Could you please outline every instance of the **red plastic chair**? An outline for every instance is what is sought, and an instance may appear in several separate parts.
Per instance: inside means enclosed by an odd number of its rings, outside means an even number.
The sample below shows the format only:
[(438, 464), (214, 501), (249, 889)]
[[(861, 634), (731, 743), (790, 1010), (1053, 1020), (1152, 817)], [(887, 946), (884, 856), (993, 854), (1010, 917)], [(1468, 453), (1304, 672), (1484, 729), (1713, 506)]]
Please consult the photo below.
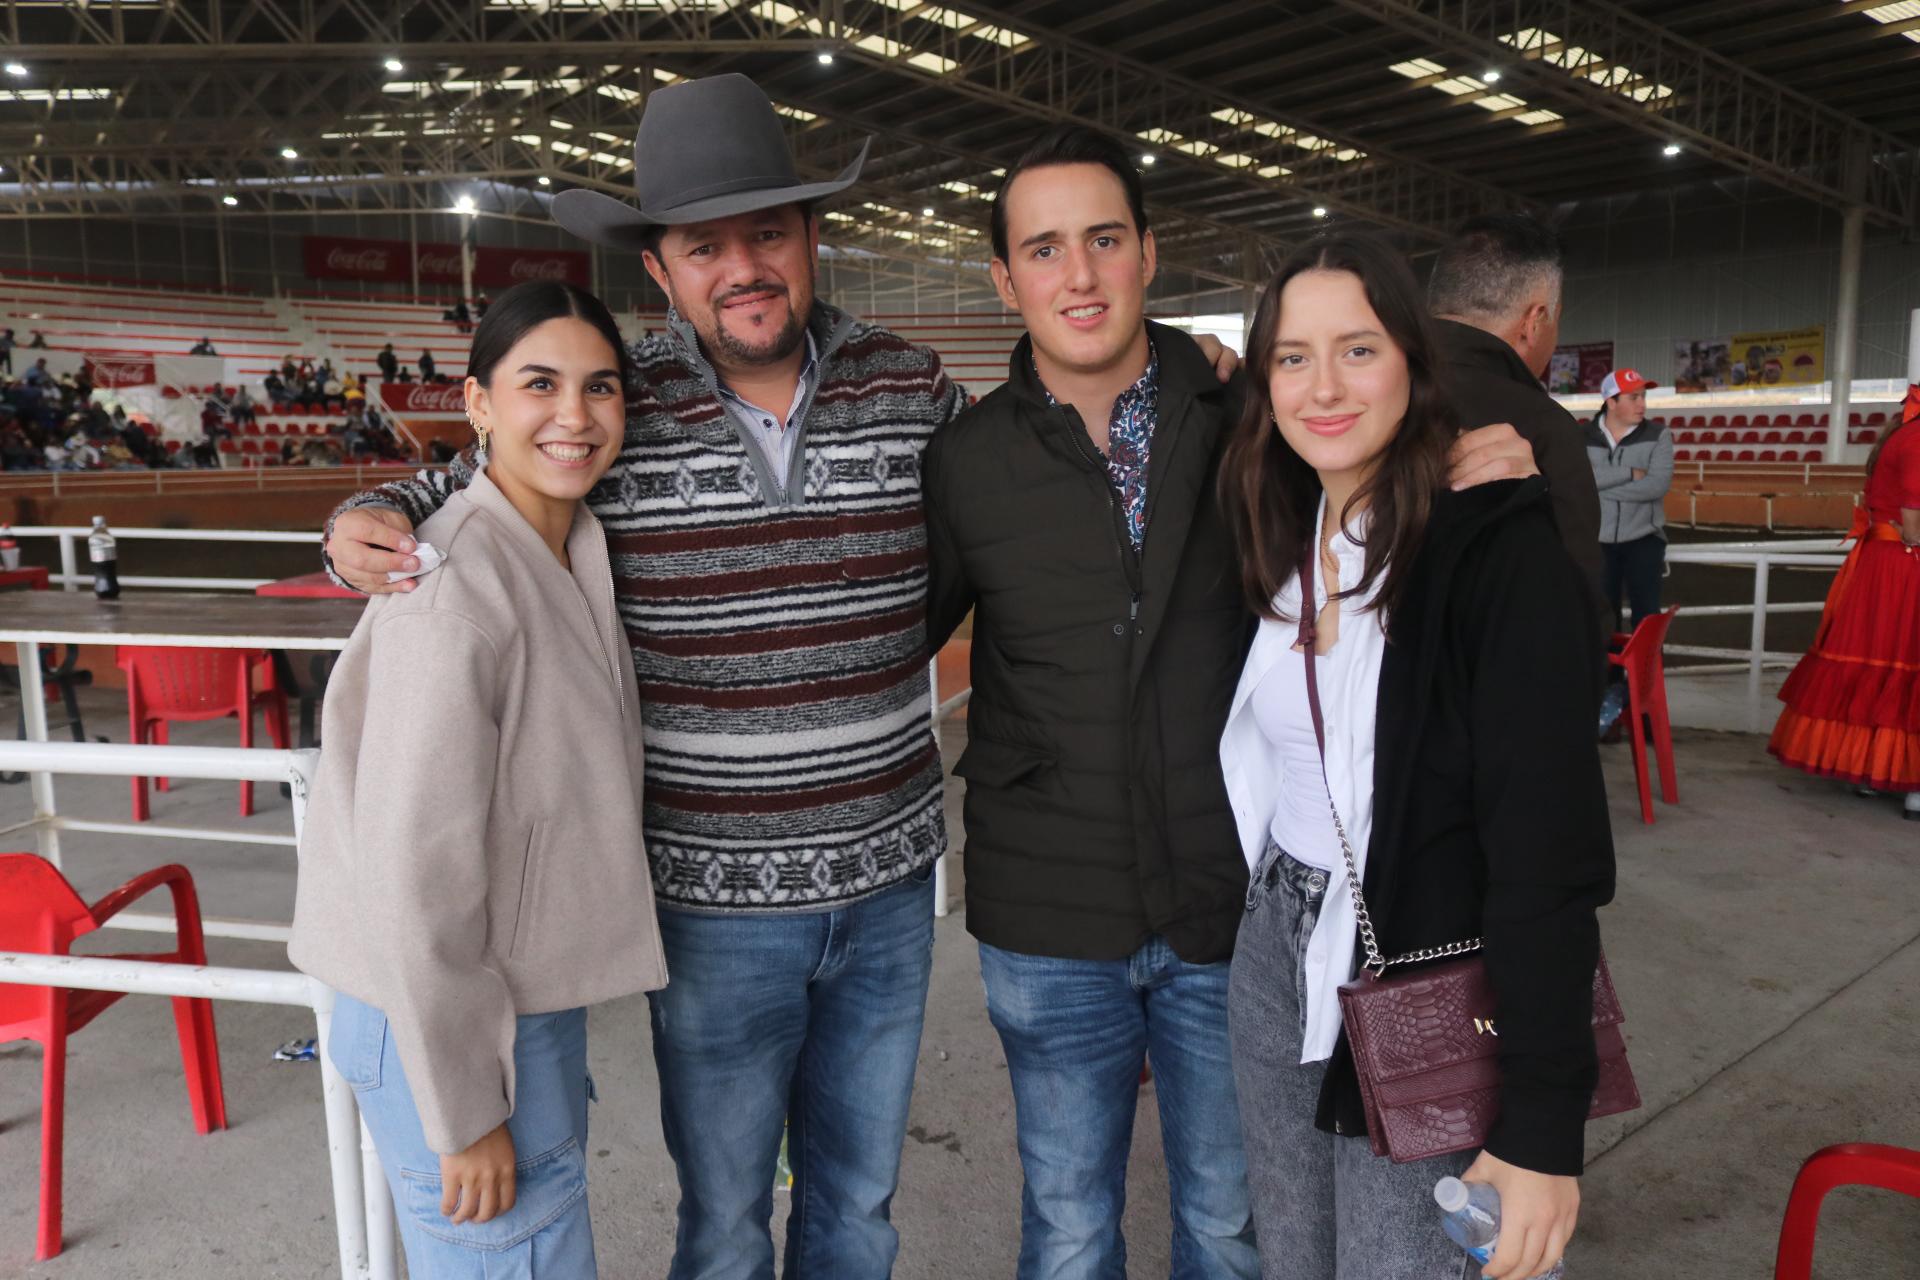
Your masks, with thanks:
[[(269, 653), (263, 651), (170, 647), (119, 647), (114, 662), (126, 672), (131, 742), (167, 744), (169, 722), (239, 717), (241, 747), (253, 746), (253, 711), (264, 708), (268, 731), (275, 748), (289, 747), (288, 708), (284, 691), (278, 687)], [(146, 821), (150, 817), (146, 777), (131, 779), (133, 820)], [(245, 780), (240, 784), (240, 816), (252, 816), (253, 783)], [(261, 689), (253, 689), (251, 673), (258, 667), (265, 674)], [(153, 779), (158, 791), (169, 790), (165, 777)]]
[(1609, 654), (1609, 661), (1624, 670), (1628, 686), (1628, 735), (1631, 741), (1643, 821), (1649, 825), (1655, 821), (1647, 760), (1647, 745), (1641, 728), (1644, 718), (1651, 728), (1659, 767), (1662, 799), (1669, 804), (1677, 803), (1677, 783), (1664, 676), (1663, 650), (1667, 634), (1678, 607), (1644, 618), (1631, 634), (1617, 633), (1613, 637), (1620, 650)]
[[(172, 892), (178, 947), (172, 953), (119, 955), (111, 958), (197, 965), (206, 963), (199, 908), (190, 873), (179, 865), (164, 866), (135, 877), (88, 907), (52, 863), (28, 853), (0, 854), (0, 949), (50, 955), (68, 955), (73, 940), (97, 929), (130, 904), (163, 885)], [(0, 983), (0, 1044), (28, 1038), (43, 1046), (40, 1209), (36, 1257), (44, 1261), (60, 1253), (61, 1235), (66, 1041), (125, 993)], [(176, 1028), (195, 1127), (201, 1135), (226, 1126), (225, 1102), (211, 1001), (177, 996), (173, 1001)]]
[(1920, 1198), (1920, 1152), (1881, 1144), (1851, 1143), (1830, 1146), (1809, 1157), (1795, 1179), (1782, 1225), (1776, 1259), (1775, 1280), (1810, 1280), (1818, 1216), (1825, 1197), (1830, 1191), (1843, 1186), (1871, 1186)]

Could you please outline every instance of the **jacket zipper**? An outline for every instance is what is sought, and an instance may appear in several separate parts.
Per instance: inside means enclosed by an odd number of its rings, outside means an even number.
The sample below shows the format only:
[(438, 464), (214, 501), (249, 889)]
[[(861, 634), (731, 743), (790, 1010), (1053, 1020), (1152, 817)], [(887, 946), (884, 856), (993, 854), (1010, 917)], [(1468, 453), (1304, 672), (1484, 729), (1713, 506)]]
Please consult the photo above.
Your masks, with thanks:
[[(623, 675), (619, 663), (615, 662), (608, 650), (598, 619), (594, 616), (583, 590), (579, 589), (576, 579), (576, 592), (605, 665), (613, 676), (616, 688), (617, 701), (623, 723), (626, 719)], [(603, 562), (605, 567), (606, 598), (612, 605), (614, 618), (619, 618), (609, 558)]]
[(1114, 535), (1117, 554), (1130, 589), (1130, 620), (1137, 622), (1142, 592), (1139, 558), (1144, 549), (1144, 535), (1140, 553), (1134, 550), (1120, 510), (1118, 497), (1103, 461), (1092, 448), (1090, 439), (1077, 413), (1062, 405), (1057, 411), (1067, 417), (1075, 444), (1082, 456), (1093, 466), (1107, 498), (1110, 517), (1110, 532)]

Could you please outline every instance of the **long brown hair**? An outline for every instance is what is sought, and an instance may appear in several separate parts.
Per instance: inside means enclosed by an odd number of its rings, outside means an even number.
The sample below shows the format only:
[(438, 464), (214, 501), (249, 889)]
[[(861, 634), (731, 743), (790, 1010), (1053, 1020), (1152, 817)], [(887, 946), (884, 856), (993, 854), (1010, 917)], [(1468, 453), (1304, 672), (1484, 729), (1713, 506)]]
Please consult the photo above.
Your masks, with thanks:
[(1309, 271), (1347, 272), (1357, 277), (1386, 334), (1405, 354), (1410, 380), (1408, 409), (1372, 476), (1358, 489), (1344, 511), (1328, 514), (1343, 527), (1353, 510), (1364, 504), (1370, 512), (1361, 580), (1339, 595), (1359, 594), (1380, 580), (1375, 606), (1389, 615), (1405, 595), (1417, 551), (1447, 472), (1447, 453), (1457, 430), (1457, 417), (1438, 372), (1436, 333), (1406, 259), (1386, 244), (1367, 235), (1339, 232), (1315, 238), (1292, 255), (1263, 290), (1249, 337), (1246, 364), (1248, 383), (1242, 414), (1226, 451), (1219, 480), (1220, 495), (1238, 547), (1243, 589), (1249, 605), (1263, 616), (1278, 618), (1273, 597), (1293, 576), (1312, 536), (1322, 487), (1317, 472), (1286, 443), (1273, 419), (1268, 381), (1278, 335), (1281, 292), (1294, 277)]
[(1870, 453), (1865, 466), (1865, 477), (1870, 481), (1881, 454), (1893, 436), (1908, 424), (1903, 409), (1896, 409), (1892, 424), (1885, 430), (1881, 432), (1877, 441)]

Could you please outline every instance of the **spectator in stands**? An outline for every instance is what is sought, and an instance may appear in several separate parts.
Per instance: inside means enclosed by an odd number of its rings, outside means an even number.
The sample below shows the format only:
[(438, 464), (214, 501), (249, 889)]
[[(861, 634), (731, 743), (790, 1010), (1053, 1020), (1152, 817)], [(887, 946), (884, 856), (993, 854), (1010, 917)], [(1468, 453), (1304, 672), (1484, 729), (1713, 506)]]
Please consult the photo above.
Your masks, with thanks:
[(22, 380), (26, 386), (38, 389), (44, 393), (56, 389), (57, 382), (47, 365), (47, 359), (41, 356), (24, 374)]
[(433, 382), (435, 377), (435, 363), (431, 350), (423, 350), (418, 362), (422, 382)]
[(201, 414), (202, 433), (210, 440), (216, 441), (227, 438), (231, 438), (234, 433), (227, 424), (224, 402), (216, 395), (209, 395), (203, 403)]
[(115, 404), (111, 412), (110, 419), (113, 428), (117, 431), (123, 429), (129, 424), (129, 418), (123, 405)]
[(1661, 608), (1661, 586), (1665, 563), (1664, 500), (1673, 478), (1673, 440), (1662, 424), (1646, 419), (1646, 391), (1658, 385), (1628, 367), (1610, 372), (1602, 383), (1603, 404), (1586, 431), (1586, 447), (1600, 499), (1601, 517), (1599, 535), (1605, 563), (1604, 590), (1609, 622), (1617, 621), (1623, 586), (1628, 597), (1632, 628)]
[(10, 327), (0, 331), (0, 370), (11, 374), (13, 368), (12, 359), (12, 352), (18, 345), (15, 335), (15, 330)]
[(279, 371), (283, 381), (287, 383), (295, 383), (300, 377), (300, 366), (294, 355), (290, 354), (284, 357)]
[(68, 451), (58, 438), (48, 438), (43, 450), (47, 470), (64, 471), (73, 469), (70, 464)]
[(114, 435), (121, 446), (138, 462), (147, 465), (159, 465), (161, 451), (158, 445), (139, 425), (127, 420), (122, 414)]
[(283, 440), (280, 449), (281, 462), (286, 465), (295, 465), (299, 462), (292, 439)]
[(272, 408), (277, 409), (290, 401), (292, 397), (277, 371), (269, 371), (263, 380), (263, 387), (267, 394)]
[(357, 398), (364, 398), (363, 386), (360, 379), (349, 369), (341, 375), (340, 382), (344, 398), (350, 401)]
[(338, 408), (344, 403), (344, 386), (340, 379), (329, 369), (325, 370), (320, 382), (323, 397), (328, 408)]
[(20, 423), (9, 416), (0, 416), (0, 470), (13, 471), (43, 469), (46, 459), (40, 448), (33, 443)]
[(482, 319), (486, 316), (490, 301), (488, 296), (483, 290), (476, 299), (474, 314), (476, 320)]
[(190, 349), (188, 354), (196, 356), (214, 356), (219, 355), (208, 336), (203, 336), (201, 340)]
[(89, 441), (83, 430), (73, 430), (64, 442), (71, 470), (89, 470), (98, 469), (102, 463), (102, 452)]
[(473, 324), (470, 310), (466, 301), (462, 298), (449, 311), (445, 313), (445, 317), (453, 322), (457, 331), (463, 334), (468, 334), (472, 332)]
[(30, 349), (46, 349), (48, 344), (43, 333), (37, 329), (32, 329), (30, 333), (30, 339), (26, 345)]
[(1898, 423), (1883, 433), (1867, 461), (1863, 498), (1848, 533), (1858, 540), (1831, 585), (1815, 641), (1779, 692), (1785, 706), (1768, 748), (1783, 763), (1815, 775), (1842, 779), (1870, 791), (1904, 793), (1904, 817), (1920, 821), (1920, 658), (1920, 389), (1910, 390)]
[(395, 381), (398, 375), (399, 365), (392, 343), (388, 341), (375, 359), (384, 381)]
[(211, 440), (201, 440), (193, 443), (182, 449), (181, 453), (189, 458), (193, 467), (208, 469), (218, 469), (221, 465), (221, 455)]
[(229, 415), (235, 424), (253, 425), (256, 421), (256, 403), (250, 395), (245, 386), (240, 386), (229, 403)]
[(395, 381), (401, 384), (407, 384), (414, 381), (411, 370), (408, 366), (401, 366), (398, 371)]

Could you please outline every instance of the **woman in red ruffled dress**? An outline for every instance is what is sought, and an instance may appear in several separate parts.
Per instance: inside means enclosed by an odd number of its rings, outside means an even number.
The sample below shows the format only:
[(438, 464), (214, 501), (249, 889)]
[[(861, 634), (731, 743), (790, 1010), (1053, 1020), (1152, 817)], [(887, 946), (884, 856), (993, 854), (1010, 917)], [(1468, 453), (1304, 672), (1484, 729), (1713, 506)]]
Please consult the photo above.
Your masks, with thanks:
[(1768, 748), (1786, 764), (1814, 774), (1842, 779), (1867, 789), (1905, 793), (1905, 817), (1920, 821), (1920, 386), (1910, 390), (1899, 423), (1882, 439), (1869, 459), (1863, 507), (1856, 510), (1851, 536), (1859, 539), (1832, 584), (1815, 642), (1787, 680), (1779, 696), (1786, 704)]

